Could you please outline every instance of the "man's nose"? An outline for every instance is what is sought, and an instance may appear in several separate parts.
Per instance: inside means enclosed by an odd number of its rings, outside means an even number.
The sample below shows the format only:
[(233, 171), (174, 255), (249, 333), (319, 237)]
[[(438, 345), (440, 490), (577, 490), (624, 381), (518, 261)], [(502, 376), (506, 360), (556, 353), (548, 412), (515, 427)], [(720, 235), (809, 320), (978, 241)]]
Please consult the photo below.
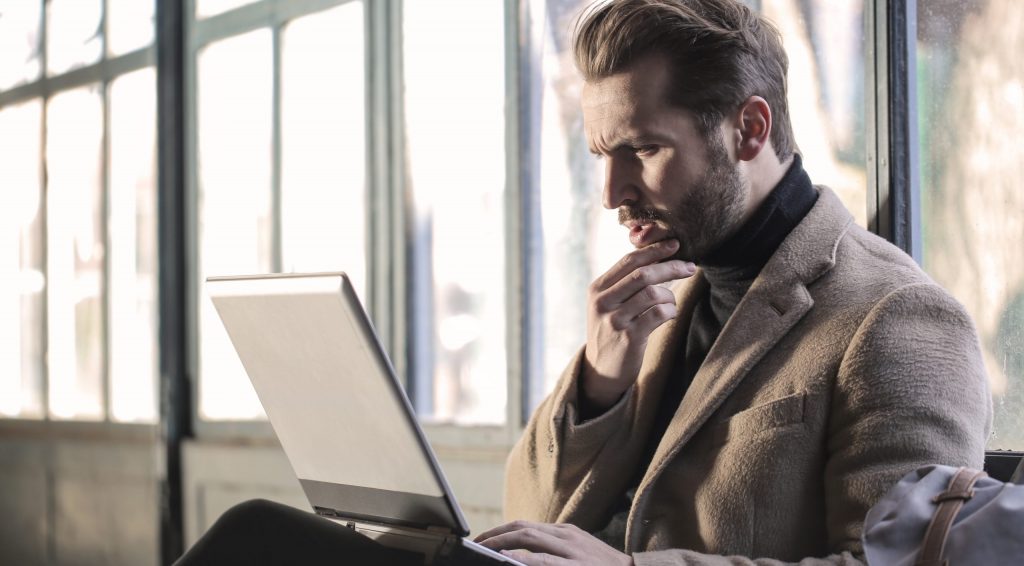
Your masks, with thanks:
[(629, 164), (611, 157), (606, 157), (605, 175), (602, 199), (604, 207), (609, 210), (616, 209), (622, 206), (635, 204), (639, 197), (639, 190), (635, 176), (632, 172)]

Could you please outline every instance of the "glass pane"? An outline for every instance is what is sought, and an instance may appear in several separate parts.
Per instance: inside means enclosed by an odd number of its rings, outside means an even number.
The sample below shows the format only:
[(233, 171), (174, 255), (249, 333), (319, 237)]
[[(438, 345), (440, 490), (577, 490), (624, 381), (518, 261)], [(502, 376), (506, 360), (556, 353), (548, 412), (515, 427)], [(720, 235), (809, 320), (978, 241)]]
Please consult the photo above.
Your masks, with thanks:
[(44, 341), (43, 296), (45, 284), (43, 261), (41, 150), (41, 101), (34, 100), (18, 106), (7, 107), (0, 111), (0, 197), (0, 416), (38, 418), (43, 416)]
[(925, 269), (965, 305), (978, 327), (994, 399), (995, 419), (990, 448), (1024, 450), (1024, 266), (1020, 248), (1024, 238), (1024, 191), (1020, 190), (1024, 172), (1024, 146), (1015, 141), (1024, 126), (1024, 68), (1020, 63), (1020, 53), (1024, 52), (1024, 3), (982, 0), (958, 2), (919, 2), (917, 57), (919, 84), (919, 126), (922, 185), (924, 262)]
[(158, 369), (157, 346), (157, 236), (155, 159), (156, 127), (155, 100), (156, 74), (152, 67), (117, 78), (111, 85), (109, 103), (109, 207), (108, 216), (110, 236), (109, 265), (111, 418), (117, 421), (155, 422), (157, 415), (156, 386)]
[(100, 58), (102, 45), (102, 0), (48, 0), (47, 19), (47, 70), (50, 75), (59, 74), (75, 68), (97, 62)]
[(41, 47), (40, 42), (42, 4), (41, 0), (0, 0), (0, 91), (33, 80), (39, 76)]
[(284, 271), (317, 271), (344, 270), (350, 275), (357, 290), (364, 290), (366, 232), (364, 48), (362, 3), (354, 2), (332, 10), (296, 20), (285, 28), (283, 36), (281, 117), (282, 121), (282, 263)]
[(103, 109), (99, 87), (93, 86), (60, 93), (52, 98), (47, 107), (47, 137), (46, 158), (48, 219), (47, 260), (49, 280), (48, 313), (49, 409), (54, 418), (102, 419), (104, 410), (103, 394), (104, 350), (104, 241), (102, 173)]
[(583, 133), (580, 100), (582, 80), (574, 65), (570, 39), (571, 29), (581, 8), (591, 2), (580, 0), (547, 0), (542, 20), (533, 25), (544, 25), (544, 41), (542, 69), (541, 132), (539, 213), (541, 217), (543, 240), (536, 243), (535, 247), (543, 246), (543, 338), (531, 342), (543, 345), (543, 374), (531, 376), (530, 393), (530, 412), (550, 391), (573, 355), (585, 342), (586, 320), (586, 289), (592, 280), (605, 271), (632, 248), (617, 220), (617, 212), (605, 210), (601, 202), (605, 166), (591, 155)]
[(794, 133), (805, 167), (814, 183), (826, 185), (835, 191), (860, 225), (867, 226), (864, 77), (865, 44), (863, 11), (865, 0), (760, 0), (761, 13), (776, 25), (782, 35), (789, 61), (788, 84), (788, 100)]
[(415, 202), (414, 260), (418, 265), (410, 279), (417, 286), (412, 303), (417, 321), (414, 339), (420, 349), (414, 360), (417, 404), (421, 413), (435, 419), (472, 423), (503, 423), (506, 401), (504, 187), (505, 183), (503, 3), (499, 0), (475, 1), (445, 0), (432, 2), (407, 2), (404, 7), (404, 34), (405, 104), (410, 180)]
[[(583, 133), (579, 96), (583, 84), (572, 59), (570, 33), (581, 9), (591, 2), (584, 0), (534, 0), (544, 31), (542, 74), (541, 148), (539, 210), (544, 240), (535, 244), (543, 249), (543, 337), (532, 342), (543, 345), (542, 375), (530, 375), (529, 408), (534, 408), (553, 387), (568, 361), (584, 343), (586, 320), (585, 305), (587, 285), (631, 249), (615, 212), (602, 209), (603, 166), (590, 155)], [(789, 100), (795, 136), (812, 180), (835, 190), (861, 225), (866, 225), (866, 183), (864, 143), (863, 61), (864, 57), (863, 0), (760, 0), (760, 10), (780, 28), (789, 58)]]
[(107, 50), (112, 55), (120, 55), (146, 46), (154, 40), (154, 8), (155, 0), (107, 0), (107, 27), (108, 33)]
[[(209, 45), (198, 54), (198, 134), (200, 287), (207, 276), (269, 272), (272, 267), (271, 162), (272, 95), (273, 91), (271, 37), (269, 30), (260, 30)], [(205, 293), (201, 291), (199, 305), (201, 323), (199, 409), (202, 419), (259, 419), (264, 413), (222, 325)]]
[(199, 19), (215, 15), (248, 4), (255, 2), (257, 0), (196, 0), (195, 17)]

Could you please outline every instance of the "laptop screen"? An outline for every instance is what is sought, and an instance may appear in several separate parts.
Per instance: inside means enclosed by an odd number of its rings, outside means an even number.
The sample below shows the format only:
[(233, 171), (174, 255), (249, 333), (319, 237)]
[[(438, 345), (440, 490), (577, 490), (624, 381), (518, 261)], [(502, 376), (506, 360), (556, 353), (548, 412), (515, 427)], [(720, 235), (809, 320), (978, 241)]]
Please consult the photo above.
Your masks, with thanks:
[(334, 274), (210, 278), (206, 288), (291, 464), (311, 503), (321, 512), (420, 526), (442, 526), (460, 534), (467, 529), (400, 385), (346, 276)]

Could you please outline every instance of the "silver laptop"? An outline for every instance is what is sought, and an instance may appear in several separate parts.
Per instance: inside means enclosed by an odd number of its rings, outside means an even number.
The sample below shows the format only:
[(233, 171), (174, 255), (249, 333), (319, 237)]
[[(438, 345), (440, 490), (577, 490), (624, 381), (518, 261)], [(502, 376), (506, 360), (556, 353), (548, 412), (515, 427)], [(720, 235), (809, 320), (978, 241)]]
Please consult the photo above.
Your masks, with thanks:
[(345, 525), (385, 545), (421, 553), (426, 564), (520, 564), (465, 538), (470, 531), (391, 365), (348, 278), (342, 273), (221, 277), (207, 279), (208, 292), (311, 506), (318, 515)]

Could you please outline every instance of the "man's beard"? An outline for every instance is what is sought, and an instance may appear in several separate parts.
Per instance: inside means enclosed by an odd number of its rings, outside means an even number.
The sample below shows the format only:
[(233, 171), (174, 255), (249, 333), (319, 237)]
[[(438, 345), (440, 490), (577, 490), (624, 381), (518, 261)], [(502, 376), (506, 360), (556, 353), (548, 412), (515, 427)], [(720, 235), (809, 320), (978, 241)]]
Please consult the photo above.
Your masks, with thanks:
[(739, 229), (748, 196), (742, 179), (736, 167), (730, 162), (726, 149), (720, 140), (711, 136), (708, 146), (709, 166), (702, 179), (695, 185), (684, 192), (675, 208), (667, 211), (646, 207), (636, 207), (624, 206), (619, 208), (619, 223), (631, 220), (646, 222), (661, 221), (681, 244), (674, 258), (700, 263), (705, 260)]

